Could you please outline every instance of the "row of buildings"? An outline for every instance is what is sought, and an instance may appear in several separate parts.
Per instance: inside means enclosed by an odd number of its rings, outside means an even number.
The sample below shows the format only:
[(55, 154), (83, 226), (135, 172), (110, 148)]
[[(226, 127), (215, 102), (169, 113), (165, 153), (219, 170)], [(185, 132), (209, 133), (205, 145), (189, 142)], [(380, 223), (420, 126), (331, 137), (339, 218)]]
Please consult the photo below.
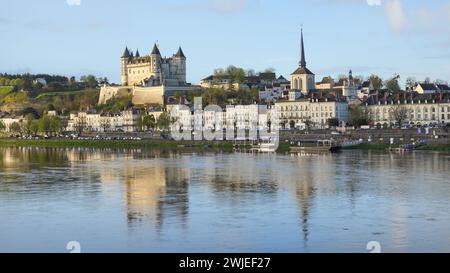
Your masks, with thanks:
[[(244, 89), (259, 88), (259, 102), (252, 105), (232, 105), (217, 113), (206, 113), (200, 123), (206, 127), (213, 127), (213, 117), (222, 120), (227, 124), (232, 124), (236, 127), (249, 127), (255, 116), (264, 117), (258, 123), (262, 125), (275, 118), (282, 128), (327, 128), (331, 120), (342, 126), (348, 124), (350, 107), (360, 107), (365, 108), (374, 124), (392, 125), (400, 121), (406, 124), (426, 125), (450, 123), (450, 86), (442, 84), (418, 83), (406, 91), (392, 92), (388, 90), (375, 90), (370, 81), (362, 81), (349, 71), (348, 75), (336, 81), (330, 77), (324, 77), (321, 82), (316, 82), (315, 74), (307, 67), (303, 34), (303, 30), (301, 34), (300, 60), (296, 69), (290, 76), (290, 80), (271, 72), (260, 73), (256, 76), (245, 77), (244, 81), (237, 83), (225, 76), (211, 76), (200, 81), (201, 88)], [(138, 118), (144, 115), (154, 115), (156, 119), (164, 111), (171, 113), (175, 110), (174, 120), (182, 121), (186, 124), (193, 124), (194, 106), (182, 98), (179, 103), (171, 104), (170, 100), (174, 92), (187, 92), (195, 87), (186, 82), (186, 56), (181, 48), (170, 58), (162, 57), (156, 43), (149, 55), (141, 56), (139, 51), (133, 52), (126, 48), (121, 58), (122, 74), (122, 86), (104, 86), (101, 90), (99, 104), (106, 103), (108, 99), (118, 96), (133, 95), (133, 104), (140, 106), (157, 105), (164, 110), (150, 111), (130, 109), (115, 114), (82, 112), (70, 115), (67, 119), (66, 131), (117, 132), (115, 131), (130, 132), (138, 131)], [(20, 122), (21, 117), (1, 119), (8, 129), (12, 123)], [(399, 109), (403, 116), (399, 119)]]

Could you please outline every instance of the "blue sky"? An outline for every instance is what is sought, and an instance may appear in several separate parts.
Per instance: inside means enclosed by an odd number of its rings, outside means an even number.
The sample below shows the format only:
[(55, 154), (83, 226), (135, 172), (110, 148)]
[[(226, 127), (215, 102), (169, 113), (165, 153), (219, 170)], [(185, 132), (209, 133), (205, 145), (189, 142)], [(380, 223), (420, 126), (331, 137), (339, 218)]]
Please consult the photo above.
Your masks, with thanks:
[(112, 0), (16, 0), (3, 2), (0, 12), (0, 71), (11, 73), (49, 73), (79, 76), (90, 73), (100, 76), (105, 76), (118, 83), (120, 79), (120, 57), (126, 45), (134, 50), (139, 47), (141, 54), (149, 54), (154, 42), (158, 41), (162, 55), (171, 56), (181, 45), (188, 59), (188, 80), (194, 83), (207, 76), (217, 67), (225, 67), (230, 64), (257, 70), (273, 67), (277, 73), (287, 77), (297, 66), (299, 59), (300, 26), (303, 24), (308, 67), (318, 76), (346, 74), (351, 67), (356, 75), (369, 75), (373, 73), (386, 77), (399, 73), (404, 81), (407, 76), (415, 76), (419, 81), (427, 77), (450, 81), (450, 0), (423, 1), (419, 0), (230, 0), (133, 0), (126, 1)]

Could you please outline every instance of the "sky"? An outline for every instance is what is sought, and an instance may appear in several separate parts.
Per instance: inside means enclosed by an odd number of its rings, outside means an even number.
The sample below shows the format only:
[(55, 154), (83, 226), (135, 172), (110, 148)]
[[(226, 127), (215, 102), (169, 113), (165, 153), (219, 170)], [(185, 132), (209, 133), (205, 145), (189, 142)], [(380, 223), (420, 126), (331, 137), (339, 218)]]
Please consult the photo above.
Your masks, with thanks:
[(403, 81), (410, 76), (422, 81), (425, 77), (450, 81), (450, 0), (276, 0), (42, 0), (2, 0), (0, 12), (0, 73), (45, 73), (79, 77), (86, 74), (107, 77), (113, 82), (120, 82), (120, 58), (126, 45), (133, 50), (139, 49), (141, 55), (149, 54), (155, 42), (159, 44), (162, 56), (173, 56), (180, 45), (187, 57), (188, 80), (195, 84), (212, 73), (215, 68), (233, 65), (258, 71), (272, 68), (287, 78), (298, 66), (300, 51), (300, 28), (304, 30), (307, 67), (316, 74), (317, 82), (324, 76), (346, 75), (351, 68), (354, 75), (368, 76), (375, 73), (387, 79), (398, 73)]

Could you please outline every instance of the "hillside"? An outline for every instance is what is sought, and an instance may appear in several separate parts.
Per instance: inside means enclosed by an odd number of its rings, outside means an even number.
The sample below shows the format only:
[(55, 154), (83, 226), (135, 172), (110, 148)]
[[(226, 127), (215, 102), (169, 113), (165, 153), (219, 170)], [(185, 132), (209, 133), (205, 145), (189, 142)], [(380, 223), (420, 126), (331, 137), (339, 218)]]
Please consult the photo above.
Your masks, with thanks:
[(37, 97), (33, 97), (30, 92), (22, 91), (13, 91), (13, 88), (7, 87), (0, 87), (0, 111), (12, 114), (20, 114), (25, 109), (30, 107), (35, 109), (40, 113), (50, 109), (54, 109), (65, 114), (82, 109), (93, 108), (97, 103), (99, 95), (99, 90), (88, 88), (77, 91), (59, 91), (43, 93), (39, 94)]

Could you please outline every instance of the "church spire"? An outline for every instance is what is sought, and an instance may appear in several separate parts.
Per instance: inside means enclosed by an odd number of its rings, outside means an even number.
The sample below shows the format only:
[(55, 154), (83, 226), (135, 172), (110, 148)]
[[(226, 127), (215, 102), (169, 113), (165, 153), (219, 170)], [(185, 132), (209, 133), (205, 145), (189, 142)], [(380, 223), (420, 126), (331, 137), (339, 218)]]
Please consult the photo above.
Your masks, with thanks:
[(135, 57), (140, 57), (140, 54), (138, 49), (137, 48)]
[(304, 46), (303, 33), (303, 29), (301, 29), (301, 54), (300, 67), (305, 68), (306, 68), (305, 51)]

